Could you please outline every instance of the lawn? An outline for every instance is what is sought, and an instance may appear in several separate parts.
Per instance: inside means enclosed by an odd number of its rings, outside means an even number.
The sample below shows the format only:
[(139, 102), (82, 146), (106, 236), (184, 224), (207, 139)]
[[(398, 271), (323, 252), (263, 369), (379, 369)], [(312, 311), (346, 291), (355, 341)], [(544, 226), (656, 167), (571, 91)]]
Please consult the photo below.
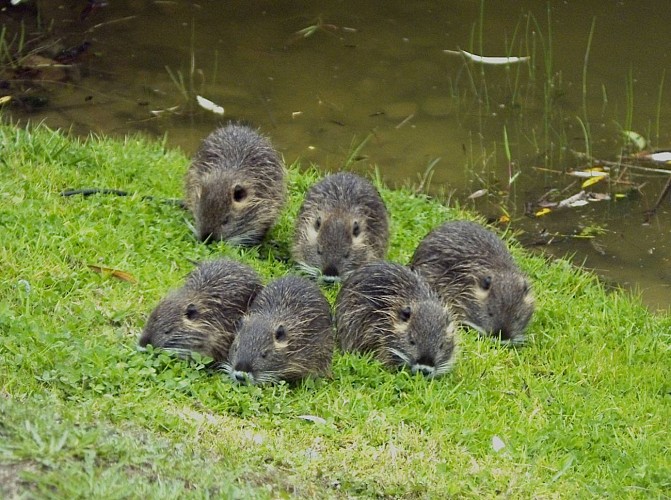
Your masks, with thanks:
[[(21, 128), (0, 126), (0, 485), (0, 497), (113, 498), (456, 497), (618, 497), (667, 498), (671, 496), (671, 316), (651, 314), (630, 294), (604, 286), (596, 277), (561, 260), (552, 262), (524, 251), (506, 234), (516, 260), (532, 279), (538, 306), (524, 347), (514, 349), (461, 330), (459, 358), (451, 374), (432, 380), (405, 372), (390, 372), (369, 357), (335, 354), (332, 379), (308, 380), (298, 385), (238, 386), (200, 364), (136, 350), (137, 340), (148, 314), (169, 289), (179, 286), (196, 261), (225, 256), (250, 264), (266, 280), (294, 272), (289, 258), (292, 224), (306, 189), (320, 177), (314, 169), (289, 166), (290, 203), (264, 245), (249, 249), (198, 243), (187, 227), (188, 213), (164, 200), (180, 198), (188, 160), (182, 153), (142, 138), (78, 140), (42, 127)], [(411, 191), (380, 188), (392, 216), (390, 259), (406, 264), (418, 242), (434, 226), (447, 219), (475, 217)], [(124, 189), (134, 195), (59, 196), (62, 190), (83, 187)], [(333, 305), (337, 287), (322, 288)]]

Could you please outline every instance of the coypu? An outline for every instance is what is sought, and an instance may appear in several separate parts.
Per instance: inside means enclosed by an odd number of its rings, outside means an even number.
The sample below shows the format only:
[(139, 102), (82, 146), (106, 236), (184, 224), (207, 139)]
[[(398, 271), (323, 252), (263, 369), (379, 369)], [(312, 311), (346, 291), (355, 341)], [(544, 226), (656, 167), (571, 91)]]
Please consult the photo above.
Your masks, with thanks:
[(185, 177), (185, 204), (192, 213), (195, 221), (195, 234), (202, 241), (214, 241), (225, 240), (236, 245), (254, 245), (260, 243), (266, 233), (276, 221), (285, 202), (286, 194), (285, 172), (282, 160), (267, 139), (249, 127), (241, 124), (230, 123), (224, 127), (217, 129), (206, 138), (195, 155)]
[(419, 372), (429, 377), (436, 377), (449, 371), (455, 359), (455, 327), (448, 309), (421, 276), (403, 265), (382, 261), (378, 261), (363, 266), (355, 273), (346, 278), (336, 300), (336, 330), (338, 340), (342, 351), (373, 352), (378, 360), (391, 367), (409, 366), (413, 374)]
[(501, 340), (513, 344), (522, 344), (525, 339), (523, 332), (534, 312), (534, 300), (529, 280), (516, 264), (504, 243), (497, 235), (478, 224), (467, 221), (455, 221), (445, 223), (431, 231), (419, 244), (412, 258), (410, 267), (423, 275), (444, 301), (452, 307), (460, 322), (473, 328), (484, 335), (500, 336)]
[(303, 271), (315, 277), (321, 276), (324, 281), (336, 281), (358, 267), (368, 262), (384, 258), (387, 251), (389, 236), (389, 225), (387, 209), (376, 188), (367, 180), (355, 174), (347, 172), (340, 172), (326, 177), (309, 189), (299, 213), (292, 250), (293, 257)]
[(249, 305), (262, 286), (260, 279), (256, 272), (248, 266), (228, 259), (220, 259), (202, 263), (189, 274), (183, 287), (168, 294), (156, 307), (150, 315), (139, 340), (139, 346), (143, 349), (148, 343), (187, 359), (193, 351), (211, 358), (216, 362), (221, 362), (227, 359), (229, 349), (234, 337), (236, 325), (246, 311)]
[(303, 278), (288, 275), (271, 282), (259, 293), (243, 318), (229, 353), (228, 363), (224, 367), (234, 382), (256, 384), (285, 380), (290, 382), (297, 381), (310, 375), (321, 375), (330, 376), (334, 344), (334, 337), (329, 304), (317, 285)]

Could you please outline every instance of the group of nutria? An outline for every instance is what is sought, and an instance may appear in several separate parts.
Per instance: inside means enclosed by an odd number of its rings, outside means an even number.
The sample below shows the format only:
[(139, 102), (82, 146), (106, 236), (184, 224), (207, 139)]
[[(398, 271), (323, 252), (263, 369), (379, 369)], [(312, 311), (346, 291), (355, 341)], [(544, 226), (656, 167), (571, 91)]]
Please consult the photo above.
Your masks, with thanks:
[[(515, 344), (524, 342), (524, 331), (535, 309), (529, 280), (515, 263), (502, 239), (475, 222), (449, 221), (433, 229), (419, 244), (408, 266), (385, 261), (389, 242), (389, 217), (385, 204), (373, 184), (355, 173), (341, 172), (324, 177), (307, 191), (296, 221), (291, 253), (297, 268), (308, 276), (284, 276), (265, 285), (251, 267), (227, 258), (204, 262), (189, 274), (183, 287), (170, 293), (154, 308), (138, 341), (142, 348), (149, 344), (186, 358), (195, 352), (212, 359), (212, 366), (222, 369), (236, 382), (246, 384), (298, 381), (308, 376), (329, 376), (336, 343), (343, 352), (371, 353), (387, 367), (403, 367), (431, 378), (447, 373), (455, 361), (457, 325), (467, 325), (481, 333)], [(209, 134), (194, 157), (185, 178), (185, 204), (193, 216), (195, 237), (205, 242), (224, 240), (234, 245), (258, 245), (278, 218), (288, 197), (284, 164), (268, 139), (246, 125), (231, 123)], [(335, 301), (335, 315), (317, 283), (343, 282)]]

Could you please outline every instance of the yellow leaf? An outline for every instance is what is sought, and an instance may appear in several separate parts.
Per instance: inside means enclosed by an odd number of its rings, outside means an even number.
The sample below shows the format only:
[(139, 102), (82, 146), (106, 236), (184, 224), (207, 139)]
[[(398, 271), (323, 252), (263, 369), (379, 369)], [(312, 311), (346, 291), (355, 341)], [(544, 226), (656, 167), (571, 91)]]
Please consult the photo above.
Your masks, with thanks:
[(542, 208), (542, 209), (538, 211), (534, 214), (536, 217), (540, 217), (545, 215), (551, 212), (552, 210), (549, 208)]
[(104, 275), (109, 275), (120, 280), (132, 283), (137, 283), (137, 279), (131, 274), (127, 272), (111, 268), (103, 267), (95, 265), (88, 265), (89, 268), (95, 272)]
[(0, 105), (2, 105), (8, 103), (13, 98), (10, 96), (3, 96), (1, 97), (0, 98)]
[(506, 224), (510, 222), (510, 220), (511, 220), (509, 216), (505, 214), (503, 214), (498, 218), (498, 222), (502, 224)]
[(595, 184), (605, 178), (605, 176), (595, 176), (590, 178), (589, 178), (584, 181), (581, 186), (583, 189), (590, 186)]

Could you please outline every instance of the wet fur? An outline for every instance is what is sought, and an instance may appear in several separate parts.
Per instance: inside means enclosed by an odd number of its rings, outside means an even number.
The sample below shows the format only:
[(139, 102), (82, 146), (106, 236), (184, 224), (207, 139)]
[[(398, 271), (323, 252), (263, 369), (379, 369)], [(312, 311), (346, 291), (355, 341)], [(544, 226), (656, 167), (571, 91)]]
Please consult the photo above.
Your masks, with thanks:
[(283, 162), (268, 140), (249, 127), (232, 123), (213, 132), (206, 138), (195, 155), (185, 178), (185, 204), (193, 215), (196, 236), (203, 241), (226, 240), (232, 244), (248, 246), (258, 244), (276, 221), (285, 203), (287, 190)]
[(344, 352), (372, 352), (381, 362), (390, 367), (408, 366), (413, 373), (420, 372), (430, 377), (440, 376), (450, 370), (454, 361), (456, 349), (455, 328), (450, 312), (423, 278), (406, 267), (397, 264), (381, 261), (363, 266), (345, 280), (336, 300), (336, 327), (338, 343)]
[[(229, 353), (229, 359), (224, 368), (235, 382), (256, 384), (277, 382), (281, 380), (292, 382), (311, 376), (330, 376), (335, 341), (328, 302), (315, 284), (303, 278), (289, 276), (272, 281), (258, 295), (244, 317)], [(283, 335), (277, 335), (281, 328)]]
[(367, 180), (355, 174), (347, 172), (340, 172), (326, 177), (309, 189), (298, 215), (292, 249), (292, 255), (299, 268), (308, 275), (321, 278), (326, 281), (336, 281), (362, 265), (375, 260), (383, 259), (386, 255), (389, 238), (389, 227), (388, 214), (384, 203), (375, 187)]
[(534, 311), (534, 300), (529, 280), (517, 266), (503, 241), (494, 233), (475, 223), (466, 221), (445, 222), (429, 233), (418, 246), (412, 258), (411, 267), (425, 277), (429, 283), (438, 293), (446, 304), (453, 308), (461, 322), (472, 327), (484, 335), (500, 336), (502, 341), (516, 344), (525, 342), (524, 331)]
[(143, 348), (150, 344), (155, 347), (164, 349), (181, 357), (188, 357), (194, 352), (211, 358), (216, 362), (222, 362), (227, 359), (229, 349), (234, 337), (237, 323), (243, 316), (252, 300), (262, 287), (260, 279), (254, 270), (243, 264), (226, 259), (221, 259), (202, 263), (190, 273), (183, 287), (168, 294), (156, 307), (150, 315), (139, 340), (139, 346)]

